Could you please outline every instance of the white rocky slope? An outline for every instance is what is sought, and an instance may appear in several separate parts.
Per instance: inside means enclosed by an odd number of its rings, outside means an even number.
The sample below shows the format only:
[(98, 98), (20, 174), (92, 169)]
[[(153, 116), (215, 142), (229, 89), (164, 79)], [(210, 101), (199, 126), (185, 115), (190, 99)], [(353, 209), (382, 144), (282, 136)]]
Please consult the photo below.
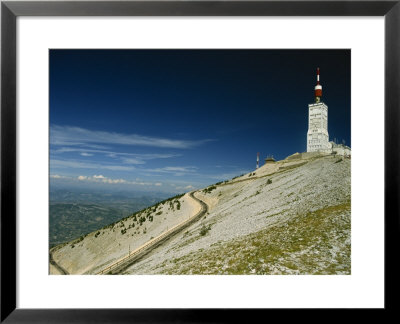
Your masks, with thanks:
[(198, 191), (195, 196), (205, 201), (210, 207), (210, 212), (202, 221), (194, 225), (159, 248), (146, 258), (127, 269), (124, 274), (350, 274), (350, 214), (351, 210), (350, 169), (350, 160), (331, 156), (313, 156), (303, 159), (285, 160), (272, 164), (265, 165), (255, 172), (237, 178), (229, 182), (218, 185), (210, 192)]
[[(94, 274), (121, 258), (153, 238), (159, 235), (188, 218), (188, 216), (197, 213), (201, 207), (186, 194), (180, 197), (174, 197), (112, 224), (66, 244), (58, 246), (51, 250), (55, 262), (70, 274)], [(61, 274), (54, 266), (50, 265), (50, 274)]]
[[(305, 154), (264, 166), (256, 171), (196, 192), (195, 196), (208, 204), (210, 212), (204, 218), (173, 237), (125, 270), (123, 274), (350, 274), (350, 213), (351, 209), (350, 170), (350, 160), (339, 157), (309, 155)], [(176, 224), (195, 214), (201, 207), (187, 195), (152, 207), (136, 215), (136, 222), (133, 216), (102, 230), (94, 232), (79, 240), (53, 249), (53, 258), (62, 267), (72, 274), (93, 274), (128, 253), (129, 245), (132, 250)], [(141, 226), (137, 220), (144, 216), (146, 220)], [(50, 273), (57, 273), (56, 269), (51, 266)], [(178, 199), (180, 203), (179, 211), (177, 207)]]

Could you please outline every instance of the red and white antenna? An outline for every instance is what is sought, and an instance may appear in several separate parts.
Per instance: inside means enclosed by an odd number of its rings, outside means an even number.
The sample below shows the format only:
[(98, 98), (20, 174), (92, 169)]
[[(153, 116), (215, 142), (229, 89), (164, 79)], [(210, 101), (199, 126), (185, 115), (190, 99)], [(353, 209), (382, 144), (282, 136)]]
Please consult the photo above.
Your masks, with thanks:
[(256, 169), (260, 168), (259, 167), (259, 151), (257, 154), (257, 158)]
[(317, 68), (317, 85), (315, 87), (315, 93), (316, 101), (318, 102), (322, 96), (322, 86), (320, 84), (320, 70), (321, 69)]

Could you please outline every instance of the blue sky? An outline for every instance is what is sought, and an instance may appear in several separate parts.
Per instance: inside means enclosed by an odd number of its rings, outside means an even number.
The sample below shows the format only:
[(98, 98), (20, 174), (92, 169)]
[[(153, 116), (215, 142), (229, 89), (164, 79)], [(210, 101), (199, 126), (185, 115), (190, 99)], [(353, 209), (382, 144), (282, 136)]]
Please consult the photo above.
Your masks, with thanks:
[(316, 68), (320, 67), (324, 101), (328, 106), (328, 129), (331, 139), (343, 140), (350, 146), (350, 50), (50, 50), (50, 178), (53, 185), (75, 185), (79, 187), (135, 190), (142, 191), (184, 192), (230, 178), (255, 169), (256, 155), (259, 151), (262, 160), (269, 154), (280, 160), (291, 154), (306, 151), (306, 141), (308, 110), (307, 104), (313, 102), (313, 90), (316, 83)]

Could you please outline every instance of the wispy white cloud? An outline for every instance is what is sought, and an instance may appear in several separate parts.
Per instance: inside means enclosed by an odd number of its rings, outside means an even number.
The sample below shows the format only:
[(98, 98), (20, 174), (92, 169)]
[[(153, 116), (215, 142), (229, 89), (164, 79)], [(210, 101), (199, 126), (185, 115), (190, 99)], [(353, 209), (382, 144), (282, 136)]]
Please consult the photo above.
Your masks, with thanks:
[(131, 153), (125, 154), (115, 153), (116, 156), (121, 155), (121, 161), (125, 164), (145, 164), (147, 160), (160, 159), (165, 159), (182, 156), (180, 155), (182, 154), (129, 154)]
[(61, 147), (59, 148), (52, 148), (51, 151), (52, 153), (57, 154), (65, 153), (76, 152), (80, 153), (81, 152), (86, 156), (91, 153), (102, 154), (106, 155), (110, 157), (123, 157), (121, 158), (130, 157), (140, 160), (165, 159), (166, 158), (178, 157), (182, 154), (178, 154), (164, 153), (163, 154), (157, 153), (149, 153), (145, 154), (137, 153), (117, 152), (108, 150), (95, 149), (91, 149), (75, 147)]
[[(96, 183), (115, 184), (139, 185), (142, 186), (155, 186), (159, 187), (163, 184), (158, 182), (157, 183), (149, 182), (139, 180), (132, 181), (120, 178), (119, 179), (115, 179), (107, 177), (102, 175), (98, 175), (88, 176), (81, 175), (74, 179), (76, 179), (80, 181), (92, 182)], [(72, 179), (74, 178), (69, 178)]]
[(137, 165), (144, 164), (149, 160), (158, 159), (165, 159), (169, 158), (178, 157), (182, 154), (178, 154), (164, 153), (163, 154), (157, 153), (146, 153), (148, 154), (135, 153), (117, 152), (106, 150), (88, 149), (84, 148), (70, 147), (62, 147), (60, 148), (52, 148), (50, 153), (53, 153), (53, 156), (64, 153), (76, 152), (85, 157), (89, 157), (95, 154), (102, 154), (108, 157), (116, 159), (123, 164)]
[(80, 175), (75, 177), (71, 176), (65, 176), (56, 174), (52, 174), (49, 178), (60, 180), (72, 180), (82, 182), (100, 183), (107, 184), (125, 184), (130, 185), (151, 186), (155, 186), (159, 187), (163, 184), (158, 182), (157, 183), (149, 182), (138, 180), (136, 180), (132, 181), (120, 178), (113, 178), (107, 177), (103, 175), (92, 175), (94, 176)]
[(205, 176), (206, 177), (211, 179), (220, 180), (229, 180), (240, 175), (250, 172), (250, 170), (237, 170), (239, 171), (234, 171), (227, 173), (217, 174)]
[(177, 176), (182, 176), (188, 174), (195, 174), (197, 171), (197, 167), (189, 166), (167, 166), (167, 167), (151, 169), (145, 169), (144, 171), (151, 173), (162, 173), (173, 174)]
[(98, 182), (110, 184), (121, 184), (130, 183), (126, 180), (124, 179), (114, 179), (106, 177), (102, 175), (87, 176), (83, 176), (81, 175), (76, 178), (80, 181), (83, 181)]
[(147, 146), (154, 147), (171, 148), (186, 149), (198, 146), (211, 140), (208, 139), (191, 141), (189, 140), (181, 140), (157, 137), (146, 136), (135, 134), (124, 134), (113, 132), (99, 131), (95, 131), (77, 127), (52, 125), (50, 128), (50, 142), (52, 145), (71, 146), (85, 146), (97, 144), (105, 145), (110, 144)]
[(175, 172), (182, 172), (189, 173), (194, 172), (198, 169), (196, 167), (190, 166), (184, 167), (180, 166), (170, 167), (172, 166), (167, 166), (167, 167), (151, 169), (146, 169), (146, 171), (151, 172), (164, 172), (168, 173)]
[(50, 178), (57, 179), (64, 179), (68, 177), (56, 174), (52, 174), (51, 173)]
[(174, 186), (176, 190), (189, 191), (193, 189), (195, 189), (195, 187), (191, 185), (186, 185), (188, 186)]
[(123, 163), (128, 164), (135, 164), (133, 165), (142, 164), (146, 163), (142, 160), (137, 158), (123, 158), (122, 161)]
[(131, 171), (135, 169), (133, 166), (125, 166), (117, 165), (103, 164), (86, 162), (71, 160), (63, 160), (51, 159), (50, 162), (50, 167), (53, 168), (69, 168), (90, 169), (102, 169), (116, 171)]

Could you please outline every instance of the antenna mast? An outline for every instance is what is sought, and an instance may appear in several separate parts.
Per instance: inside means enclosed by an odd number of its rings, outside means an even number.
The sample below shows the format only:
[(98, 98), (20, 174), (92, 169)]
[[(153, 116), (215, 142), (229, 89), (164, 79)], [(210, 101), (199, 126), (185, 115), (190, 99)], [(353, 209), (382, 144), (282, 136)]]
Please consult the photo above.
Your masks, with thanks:
[(322, 95), (322, 87), (320, 83), (320, 70), (321, 69), (317, 68), (317, 85), (315, 87), (315, 102), (318, 103), (320, 102)]
[(259, 151), (257, 154), (256, 167), (257, 170), (259, 167)]

